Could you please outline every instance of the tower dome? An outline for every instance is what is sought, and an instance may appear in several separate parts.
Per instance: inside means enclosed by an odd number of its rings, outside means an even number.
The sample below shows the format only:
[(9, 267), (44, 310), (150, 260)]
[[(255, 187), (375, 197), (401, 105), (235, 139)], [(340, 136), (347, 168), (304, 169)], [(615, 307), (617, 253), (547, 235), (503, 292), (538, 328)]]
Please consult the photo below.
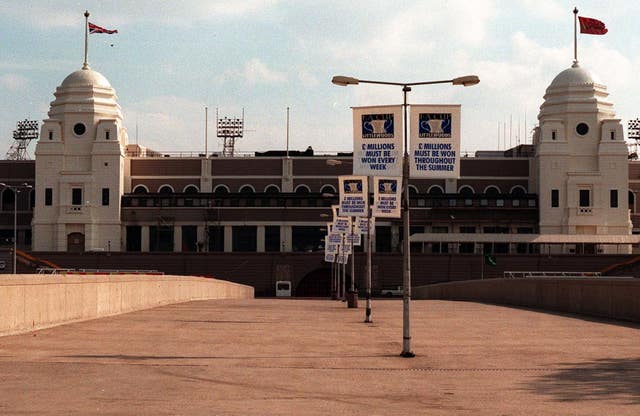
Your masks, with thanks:
[(60, 88), (87, 86), (94, 86), (106, 88), (111, 88), (109, 81), (101, 74), (97, 72), (90, 69), (82, 69), (74, 72), (67, 76), (63, 81)]
[(612, 119), (615, 115), (612, 103), (607, 100), (608, 95), (607, 88), (596, 75), (574, 63), (571, 67), (564, 70), (556, 76), (546, 90), (543, 103), (540, 107), (539, 119), (549, 116), (555, 116), (569, 112), (592, 113), (598, 113), (603, 117)]

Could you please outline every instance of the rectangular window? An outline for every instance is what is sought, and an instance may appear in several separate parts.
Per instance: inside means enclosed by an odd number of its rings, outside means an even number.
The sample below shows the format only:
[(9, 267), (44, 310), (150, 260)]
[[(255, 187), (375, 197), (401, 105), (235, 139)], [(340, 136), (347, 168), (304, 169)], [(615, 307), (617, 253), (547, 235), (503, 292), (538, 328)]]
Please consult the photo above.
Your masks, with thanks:
[(102, 205), (104, 206), (108, 206), (110, 202), (109, 199), (109, 188), (102, 188)]
[(174, 252), (174, 230), (173, 226), (149, 226), (149, 248), (151, 252)]
[(292, 226), (292, 252), (309, 252), (323, 250), (324, 246), (322, 240), (325, 236), (325, 232), (319, 226)]
[(257, 252), (257, 226), (232, 226), (232, 248), (233, 252)]
[(375, 238), (376, 252), (392, 252), (392, 242), (391, 227), (387, 226), (375, 226)]
[(617, 189), (614, 189), (610, 190), (610, 207), (613, 208), (617, 208), (618, 206), (618, 193)]
[(72, 205), (82, 205), (82, 188), (72, 188)]
[(265, 252), (279, 252), (281, 248), (280, 247), (280, 226), (265, 226)]
[(579, 191), (579, 206), (582, 207), (589, 207), (591, 206), (590, 201), (590, 190), (586, 189), (582, 189), (580, 190)]
[(110, 140), (110, 133), (109, 131), (105, 131), (105, 140)]
[(126, 251), (131, 252), (140, 252), (142, 247), (142, 226), (126, 226)]
[(45, 199), (44, 197), (45, 202), (45, 206), (52, 206), (53, 196), (53, 189), (51, 188), (45, 188)]
[(182, 252), (194, 252), (198, 251), (197, 230), (197, 226), (193, 225), (184, 225), (181, 227), (182, 235), (182, 247), (181, 245)]
[(551, 136), (552, 140), (556, 140), (556, 131), (552, 131), (552, 135)]
[(615, 140), (615, 131), (612, 131), (611, 130), (610, 135), (611, 140)]
[(559, 207), (559, 190), (555, 189), (552, 189), (551, 192), (551, 207)]
[(224, 252), (224, 226), (209, 226), (207, 231), (208, 245), (208, 252)]
[(54, 132), (50, 131), (48, 133), (48, 138), (49, 140), (53, 140), (53, 133)]

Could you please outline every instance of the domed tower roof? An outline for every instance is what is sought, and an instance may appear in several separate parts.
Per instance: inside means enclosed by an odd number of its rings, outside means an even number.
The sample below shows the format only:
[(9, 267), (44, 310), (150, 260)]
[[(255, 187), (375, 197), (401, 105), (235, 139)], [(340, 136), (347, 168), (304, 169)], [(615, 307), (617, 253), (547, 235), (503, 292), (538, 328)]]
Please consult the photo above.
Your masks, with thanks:
[(543, 103), (540, 107), (539, 119), (548, 116), (554, 116), (571, 112), (601, 112), (607, 117), (614, 117), (615, 113), (613, 109), (613, 104), (605, 99), (608, 97), (607, 88), (599, 79), (596, 75), (574, 63), (571, 67), (564, 70), (557, 75), (546, 90)]
[(104, 88), (111, 88), (109, 81), (101, 74), (97, 72), (90, 69), (82, 69), (74, 72), (67, 76), (63, 81), (60, 87), (62, 88), (73, 87), (92, 86), (96, 86)]
[(96, 71), (92, 70), (87, 66), (82, 69), (73, 72), (65, 78), (54, 94), (56, 98), (50, 105), (49, 117), (53, 119), (61, 119), (63, 114), (82, 112), (93, 112), (101, 118), (113, 118), (122, 119), (122, 115), (117, 100), (116, 93), (109, 82), (103, 75)]

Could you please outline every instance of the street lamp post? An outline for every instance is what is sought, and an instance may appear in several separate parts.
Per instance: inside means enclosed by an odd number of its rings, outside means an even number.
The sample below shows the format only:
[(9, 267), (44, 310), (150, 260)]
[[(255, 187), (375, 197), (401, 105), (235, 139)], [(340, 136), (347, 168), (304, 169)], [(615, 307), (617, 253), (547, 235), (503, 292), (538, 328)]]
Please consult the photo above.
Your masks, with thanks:
[(357, 85), (361, 83), (401, 86), (403, 93), (404, 149), (402, 176), (402, 190), (404, 194), (402, 211), (403, 223), (403, 341), (403, 348), (401, 354), (402, 357), (414, 357), (415, 355), (411, 349), (410, 308), (411, 288), (410, 255), (409, 232), (410, 234), (409, 219), (409, 191), (408, 187), (409, 175), (409, 161), (408, 146), (407, 123), (407, 94), (411, 89), (412, 86), (437, 84), (449, 84), (467, 86), (471, 86), (479, 83), (479, 79), (475, 74), (446, 80), (406, 83), (386, 82), (382, 81), (362, 80), (356, 78), (344, 76), (333, 76), (332, 83), (340, 86)]
[(13, 266), (13, 274), (17, 274), (17, 205), (18, 195), (19, 189), (30, 189), (33, 187), (25, 182), (19, 186), (14, 186), (8, 185), (4, 183), (0, 183), (0, 187), (6, 189), (10, 189), (14, 194), (14, 205), (13, 228), (13, 260), (12, 258)]

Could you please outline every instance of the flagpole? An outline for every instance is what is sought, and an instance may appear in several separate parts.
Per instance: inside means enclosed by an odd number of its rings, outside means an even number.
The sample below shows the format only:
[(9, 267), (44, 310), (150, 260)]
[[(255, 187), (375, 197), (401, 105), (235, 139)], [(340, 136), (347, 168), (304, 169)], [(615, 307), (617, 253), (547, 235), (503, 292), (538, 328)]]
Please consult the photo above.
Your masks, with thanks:
[(89, 69), (88, 60), (88, 18), (90, 14), (86, 9), (84, 14), (85, 18), (85, 40), (84, 57), (84, 61), (82, 69)]
[(574, 7), (573, 14), (574, 12), (574, 64), (578, 64), (577, 53), (577, 17), (578, 11), (577, 7)]

